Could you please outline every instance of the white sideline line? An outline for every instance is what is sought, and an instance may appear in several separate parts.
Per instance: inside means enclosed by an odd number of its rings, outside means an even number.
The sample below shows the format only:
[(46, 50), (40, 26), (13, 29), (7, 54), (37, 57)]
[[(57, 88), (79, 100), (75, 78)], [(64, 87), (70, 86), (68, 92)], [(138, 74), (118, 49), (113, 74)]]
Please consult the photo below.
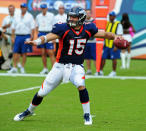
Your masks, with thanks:
[[(146, 80), (146, 77), (142, 77), (138, 76), (140, 77), (134, 76), (118, 76), (114, 77), (104, 76), (92, 76), (88, 75), (87, 74), (86, 79), (94, 78), (107, 79), (122, 79), (120, 80), (130, 79), (145, 80)], [(47, 75), (33, 74), (12, 74), (4, 73), (0, 73), (0, 76), (22, 76), (27, 77), (25, 76), (29, 77), (27, 76), (36, 77), (44, 77)], [(42, 86), (35, 86), (37, 87), (33, 87), (19, 90), (13, 91), (8, 92), (0, 93), (0, 96), (10, 94), (12, 94), (20, 92), (27, 91), (39, 88)]]
[[(146, 79), (146, 76), (117, 76), (113, 77), (105, 76), (100, 76), (86, 75), (87, 80), (89, 78), (95, 78), (110, 79), (136, 79), (141, 80), (139, 79), (144, 80)], [(6, 76), (15, 77), (19, 76), (26, 77), (45, 77), (48, 75), (34, 74), (23, 74), (17, 73), (13, 74), (5, 73), (0, 73), (0, 76)]]
[(42, 86), (35, 86), (37, 87), (33, 87), (25, 89), (24, 89), (13, 91), (2, 93), (0, 93), (0, 97), (2, 95), (12, 94), (20, 92), (27, 91), (39, 88)]
[(105, 76), (88, 76), (90, 75), (86, 76), (86, 79), (90, 78), (94, 78), (107, 79), (119, 79), (123, 80), (130, 79), (145, 80), (146, 80), (146, 77), (136, 76), (117, 76), (113, 77)]
[(9, 74), (11, 73), (0, 73), (0, 76), (10, 76), (15, 77), (19, 76), (28, 77), (45, 77), (47, 75), (37, 74), (27, 74), (13, 73)]

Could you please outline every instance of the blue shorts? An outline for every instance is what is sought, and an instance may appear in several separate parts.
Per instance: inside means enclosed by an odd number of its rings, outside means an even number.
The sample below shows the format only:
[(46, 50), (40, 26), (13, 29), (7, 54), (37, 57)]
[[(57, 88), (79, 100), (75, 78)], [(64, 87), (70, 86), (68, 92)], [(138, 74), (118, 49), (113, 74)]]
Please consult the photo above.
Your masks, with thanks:
[(27, 44), (24, 44), (25, 40), (31, 37), (29, 36), (31, 35), (16, 35), (15, 41), (13, 49), (13, 53), (18, 53), (23, 54), (24, 53), (28, 53), (32, 52), (32, 46)]
[(89, 59), (96, 60), (96, 43), (87, 43), (85, 47), (85, 52), (84, 59)]
[(118, 48), (117, 51), (113, 51), (114, 48), (112, 48), (104, 47), (102, 57), (102, 59), (120, 59), (120, 51)]
[[(50, 50), (54, 49), (54, 47), (53, 43), (43, 43), (45, 44), (38, 45), (37, 48), (41, 48), (50, 49)], [(40, 36), (48, 34), (50, 32), (46, 33), (48, 32), (39, 32), (38, 37), (40, 37)]]

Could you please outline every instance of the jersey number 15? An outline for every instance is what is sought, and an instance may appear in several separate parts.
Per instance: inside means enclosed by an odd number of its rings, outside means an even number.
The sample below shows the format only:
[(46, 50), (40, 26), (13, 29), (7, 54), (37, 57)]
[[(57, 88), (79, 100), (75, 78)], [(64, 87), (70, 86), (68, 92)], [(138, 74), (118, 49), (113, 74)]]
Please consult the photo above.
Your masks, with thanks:
[[(85, 47), (86, 41), (86, 39), (77, 39), (77, 43), (76, 47), (74, 47), (75, 43), (75, 41), (76, 40), (72, 39), (69, 41), (70, 45), (68, 52), (68, 55), (72, 55), (73, 50), (75, 50), (75, 52), (77, 55), (81, 55), (83, 52)], [(80, 50), (79, 51), (79, 49), (80, 49)]]

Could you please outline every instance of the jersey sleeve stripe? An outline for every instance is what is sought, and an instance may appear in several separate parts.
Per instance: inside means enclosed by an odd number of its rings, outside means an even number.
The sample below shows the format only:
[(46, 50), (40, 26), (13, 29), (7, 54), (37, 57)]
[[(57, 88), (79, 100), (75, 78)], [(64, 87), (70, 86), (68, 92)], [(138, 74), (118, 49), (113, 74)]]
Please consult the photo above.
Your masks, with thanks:
[(91, 33), (89, 31), (85, 30), (85, 31), (89, 36), (90, 37), (91, 37)]
[(65, 37), (68, 33), (70, 30), (67, 30), (64, 34), (62, 38), (62, 39), (59, 40), (59, 48), (57, 53), (56, 62), (59, 62), (60, 56), (61, 58), (61, 54), (63, 47), (63, 41)]

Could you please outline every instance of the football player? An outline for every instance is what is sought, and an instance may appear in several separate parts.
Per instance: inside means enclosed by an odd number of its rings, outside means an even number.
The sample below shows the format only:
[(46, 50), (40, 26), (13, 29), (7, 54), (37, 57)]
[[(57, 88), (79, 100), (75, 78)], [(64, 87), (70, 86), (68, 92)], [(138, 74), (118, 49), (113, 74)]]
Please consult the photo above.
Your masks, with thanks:
[(89, 97), (88, 92), (85, 86), (85, 73), (83, 64), (84, 60), (84, 50), (86, 43), (90, 37), (95, 36), (93, 37), (99, 38), (116, 39), (120, 37), (110, 32), (98, 32), (98, 28), (96, 27), (94, 23), (84, 24), (84, 22), (86, 18), (86, 14), (85, 10), (79, 7), (74, 7), (68, 12), (67, 17), (67, 23), (60, 24), (55, 24), (52, 30), (52, 32), (44, 36), (39, 37), (37, 40), (31, 41), (26, 42), (26, 44), (38, 45), (57, 39), (59, 39), (59, 48), (56, 59), (56, 63), (53, 66), (50, 72), (49, 72), (40, 89), (35, 95), (32, 100), (32, 102), (29, 106), (27, 110), (21, 113), (16, 115), (14, 118), (15, 121), (19, 121), (23, 120), (26, 116), (32, 115), (35, 109), (42, 101), (44, 97), (54, 89), (61, 83), (63, 79), (68, 80), (68, 79), (75, 85), (79, 92), (80, 101), (82, 105), (84, 114), (84, 124), (87, 125), (91, 125), (92, 123), (92, 118), (90, 112), (90, 108)]

